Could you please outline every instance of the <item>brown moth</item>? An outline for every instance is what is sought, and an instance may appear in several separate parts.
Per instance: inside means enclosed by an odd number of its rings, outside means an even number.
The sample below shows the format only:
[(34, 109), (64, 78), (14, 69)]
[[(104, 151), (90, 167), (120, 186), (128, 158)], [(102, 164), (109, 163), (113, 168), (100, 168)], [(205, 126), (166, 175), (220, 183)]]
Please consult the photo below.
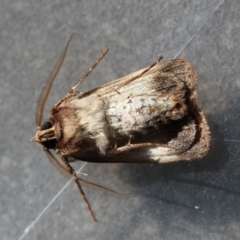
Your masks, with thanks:
[[(102, 187), (78, 177), (70, 162), (80, 160), (90, 162), (101, 162), (115, 163), (119, 162), (132, 163), (167, 163), (177, 161), (188, 161), (202, 158), (207, 154), (210, 144), (210, 134), (208, 125), (204, 115), (197, 105), (197, 95), (195, 90), (196, 74), (191, 64), (186, 59), (176, 59), (161, 63), (162, 56), (154, 63), (148, 67), (140, 70), (84, 93), (78, 93), (77, 89), (108, 52), (107, 49), (78, 82), (58, 103), (53, 106), (49, 119), (42, 123), (44, 108), (53, 83), (64, 61), (68, 47), (73, 36), (72, 34), (67, 44), (55, 67), (46, 82), (38, 102), (36, 117), (37, 131), (32, 140), (41, 144), (51, 162), (56, 166), (72, 176), (91, 213), (92, 217), (96, 222), (96, 218), (82, 189), (80, 181)], [(58, 156), (54, 155), (51, 150), (55, 150)]]

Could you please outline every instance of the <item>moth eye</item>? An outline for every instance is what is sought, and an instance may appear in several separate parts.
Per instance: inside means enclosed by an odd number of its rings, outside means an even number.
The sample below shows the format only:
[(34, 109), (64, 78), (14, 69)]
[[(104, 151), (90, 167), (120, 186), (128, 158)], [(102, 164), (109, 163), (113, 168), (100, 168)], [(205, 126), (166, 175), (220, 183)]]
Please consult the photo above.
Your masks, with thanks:
[(48, 129), (52, 127), (52, 124), (50, 122), (46, 121), (47, 122), (43, 122), (40, 128), (40, 130), (44, 130)]
[(57, 142), (56, 139), (51, 139), (53, 140), (49, 140), (41, 143), (45, 148), (50, 149), (55, 149), (56, 147)]
[[(56, 139), (53, 139), (43, 142), (42, 143), (43, 146), (48, 149), (55, 149), (56, 147), (56, 143), (57, 143)], [(40, 128), (41, 131), (49, 129), (53, 126), (52, 125), (50, 122), (46, 121), (47, 122), (43, 122)]]

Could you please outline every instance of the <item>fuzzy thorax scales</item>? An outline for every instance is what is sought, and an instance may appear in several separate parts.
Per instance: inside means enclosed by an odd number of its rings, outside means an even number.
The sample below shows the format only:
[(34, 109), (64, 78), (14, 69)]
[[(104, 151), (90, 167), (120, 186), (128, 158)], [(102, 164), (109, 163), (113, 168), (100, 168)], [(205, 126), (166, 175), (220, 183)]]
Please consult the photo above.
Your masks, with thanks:
[(103, 101), (99, 99), (94, 96), (91, 96), (86, 99), (74, 99), (61, 104), (53, 114), (53, 118), (56, 120), (55, 125), (55, 131), (56, 137), (58, 141), (56, 150), (57, 149), (60, 154), (65, 155), (73, 153), (75, 151), (88, 150), (93, 149), (97, 147), (102, 154), (104, 154), (108, 146), (108, 129), (106, 124), (105, 111), (105, 105)]

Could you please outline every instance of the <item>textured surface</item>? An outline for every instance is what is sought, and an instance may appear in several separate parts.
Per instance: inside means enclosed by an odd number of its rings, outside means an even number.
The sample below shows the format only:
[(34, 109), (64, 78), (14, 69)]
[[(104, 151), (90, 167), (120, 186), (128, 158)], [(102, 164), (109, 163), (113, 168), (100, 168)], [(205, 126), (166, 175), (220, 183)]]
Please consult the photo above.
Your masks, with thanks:
[[(110, 0), (74, 1), (57, 0), (47, 1), (14, 0), (10, 1), (2, 0), (0, 11), (0, 79), (1, 83), (0, 94), (1, 125), (0, 130), (0, 179), (0, 234), (2, 240), (17, 239), (148, 239), (239, 239), (240, 216), (238, 212), (240, 201), (239, 181), (240, 177), (239, 142), (240, 132), (239, 124), (240, 118), (239, 108), (240, 70), (239, 66), (240, 6), (238, 2), (229, 0), (199, 1), (179, 0), (159, 1), (114, 1)], [(82, 86), (80, 92), (95, 87), (149, 65), (162, 54), (167, 60), (177, 56), (187, 58), (196, 68), (198, 75), (198, 84), (199, 104), (206, 114), (212, 134), (211, 152), (201, 161), (163, 165), (139, 164), (87, 164), (82, 171), (88, 173), (87, 179), (122, 192), (134, 192), (128, 196), (111, 194), (90, 188), (85, 189), (99, 222), (93, 222), (74, 184), (65, 185), (68, 181), (53, 168), (39, 147), (29, 141), (35, 132), (34, 120), (36, 104), (42, 84), (55, 63), (69, 36), (75, 33), (65, 64), (58, 77), (47, 110), (51, 108), (91, 65), (105, 48), (110, 48), (110, 52), (93, 73)], [(83, 163), (79, 162), (75, 167), (79, 168)]]

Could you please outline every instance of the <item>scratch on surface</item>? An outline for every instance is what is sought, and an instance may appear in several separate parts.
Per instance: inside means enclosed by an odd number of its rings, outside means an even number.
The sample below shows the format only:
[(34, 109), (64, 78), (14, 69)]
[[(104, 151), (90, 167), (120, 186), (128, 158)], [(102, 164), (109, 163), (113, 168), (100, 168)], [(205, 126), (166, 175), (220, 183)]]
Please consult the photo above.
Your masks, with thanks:
[[(72, 179), (68, 181), (64, 186), (55, 196), (47, 205), (38, 215), (35, 219), (35, 220), (30, 223), (25, 229), (23, 234), (19, 237), (19, 240), (21, 240), (25, 238), (30, 231), (37, 223), (40, 219), (47, 211), (53, 204), (57, 199), (64, 191), (69, 185), (73, 179)], [(81, 167), (77, 172), (77, 173), (81, 172), (83, 168), (88, 164), (86, 163), (84, 163)]]
[(173, 59), (177, 58), (177, 57), (185, 48), (192, 40), (205, 25), (211, 17), (222, 4), (224, 1), (224, 0), (221, 1), (223, 2), (220, 2), (218, 6), (212, 11), (206, 19), (202, 26), (199, 27), (199, 28), (186, 43), (180, 50), (173, 58)]
[(227, 142), (231, 142), (240, 143), (240, 140), (234, 139), (224, 139), (212, 138), (213, 140)]

